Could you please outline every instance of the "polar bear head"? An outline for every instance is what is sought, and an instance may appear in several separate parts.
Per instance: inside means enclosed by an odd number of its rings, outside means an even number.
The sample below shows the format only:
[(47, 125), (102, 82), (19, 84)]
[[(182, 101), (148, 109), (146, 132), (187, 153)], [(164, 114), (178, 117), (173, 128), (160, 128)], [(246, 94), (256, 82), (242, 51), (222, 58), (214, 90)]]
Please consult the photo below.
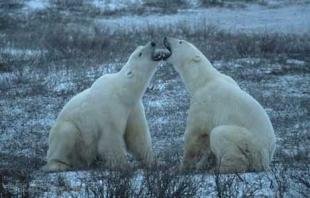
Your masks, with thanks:
[(146, 45), (142, 46), (138, 46), (135, 50), (130, 56), (126, 64), (122, 70), (126, 71), (125, 72), (125, 74), (128, 78), (132, 78), (135, 76), (139, 78), (145, 78), (143, 77), (149, 78), (153, 73), (159, 61), (163, 59), (169, 51), (166, 50), (168, 49), (157, 49), (156, 47), (156, 43), (152, 42), (148, 42)]
[(169, 63), (172, 64), (175, 69), (180, 75), (184, 82), (189, 92), (193, 94), (199, 87), (204, 85), (208, 80), (215, 78), (215, 76), (219, 76), (217, 71), (199, 49), (198, 49), (192, 44), (186, 41), (173, 38), (167, 38), (167, 36), (164, 40), (164, 44), (167, 49), (171, 55), (163, 58)]
[(177, 71), (184, 70), (186, 66), (189, 66), (196, 63), (199, 63), (205, 59), (205, 56), (192, 44), (184, 40), (181, 40), (169, 37), (165, 37), (164, 39), (164, 43), (165, 47), (169, 50), (171, 55), (163, 58), (169, 63), (173, 64), (173, 65)]
[(163, 59), (165, 56), (164, 54), (170, 52), (166, 49), (157, 49), (155, 42), (149, 42), (143, 46), (138, 46), (130, 56), (127, 62), (121, 70), (118, 75), (121, 75), (124, 89), (130, 90), (130, 94), (136, 96), (141, 97), (145, 91), (152, 77), (156, 70), (156, 66), (158, 65), (159, 61)]

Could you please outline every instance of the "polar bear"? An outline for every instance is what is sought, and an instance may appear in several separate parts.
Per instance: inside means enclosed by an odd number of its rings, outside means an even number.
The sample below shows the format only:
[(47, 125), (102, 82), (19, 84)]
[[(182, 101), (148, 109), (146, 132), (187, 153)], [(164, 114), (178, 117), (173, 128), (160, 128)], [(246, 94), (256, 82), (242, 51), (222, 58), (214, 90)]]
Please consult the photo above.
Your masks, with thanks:
[(182, 165), (183, 170), (194, 168), (203, 169), (212, 167), (222, 173), (240, 172), (249, 171), (258, 171), (268, 169), (275, 150), (275, 136), (273, 127), (267, 114), (260, 104), (251, 96), (241, 89), (235, 81), (230, 77), (221, 73), (215, 69), (204, 55), (194, 46), (187, 41), (170, 38), (164, 38), (164, 44), (172, 54), (166, 61), (174, 66), (175, 70), (179, 73), (190, 95), (190, 107), (188, 113), (187, 125), (184, 137), (184, 153)]
[(156, 50), (154, 41), (139, 47), (132, 53), (124, 67), (117, 73), (104, 75), (95, 81), (91, 87), (73, 97), (63, 108), (49, 134), (49, 148), (47, 154), (47, 163), (42, 169), (46, 171), (62, 171), (91, 165), (97, 158), (104, 161), (107, 166), (114, 169), (122, 169), (128, 166), (126, 155), (128, 151), (137, 159), (148, 165), (153, 162), (153, 156), (151, 138), (142, 101), (142, 97), (156, 69), (156, 66), (162, 55), (155, 54)]

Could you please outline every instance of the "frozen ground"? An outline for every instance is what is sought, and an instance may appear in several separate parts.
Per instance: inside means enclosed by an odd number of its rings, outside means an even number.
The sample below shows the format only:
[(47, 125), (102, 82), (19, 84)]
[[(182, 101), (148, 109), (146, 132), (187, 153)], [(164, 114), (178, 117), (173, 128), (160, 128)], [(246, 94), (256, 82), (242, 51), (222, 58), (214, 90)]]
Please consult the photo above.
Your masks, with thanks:
[[(192, 180), (192, 182), (196, 182), (197, 189), (195, 197), (218, 197), (217, 191), (213, 190), (217, 188), (226, 188), (231, 190), (231, 193), (223, 194), (228, 197), (278, 197), (283, 195), (286, 197), (301, 197), (306, 194), (300, 194), (300, 188), (293, 178), (289, 178), (284, 175), (282, 179), (287, 179), (287, 182), (290, 186), (284, 194), (279, 193), (277, 189), (281, 188), (282, 183), (278, 181), (275, 175), (280, 173), (276, 170), (277, 174), (272, 172), (255, 174), (251, 173), (236, 175), (224, 175), (226, 176), (206, 174), (182, 175), (176, 176), (169, 181), (168, 185), (174, 183), (179, 184), (175, 178), (180, 177), (185, 180)], [(37, 175), (39, 179), (34, 179), (29, 185), (33, 195), (44, 197), (66, 196), (83, 197), (96, 197), (96, 193), (101, 192), (103, 193), (100, 195), (107, 195), (109, 187), (105, 188), (101, 187), (106, 184), (107, 177), (112, 180), (114, 179), (110, 172), (96, 171), (91, 173), (84, 171), (78, 171), (74, 172), (70, 172), (58, 174), (50, 174), (42, 178), (42, 175)], [(146, 197), (147, 195), (144, 190), (150, 187), (144, 181), (149, 175), (141, 171), (137, 171), (132, 176), (129, 184), (132, 188), (137, 197)], [(54, 184), (48, 188), (50, 189), (44, 188), (45, 191), (42, 194), (42, 184), (47, 180)], [(92, 181), (94, 180), (87, 181), (87, 178), (92, 178), (96, 175), (97, 182)], [(158, 172), (156, 177), (162, 177), (161, 172)], [(60, 181), (66, 185), (63, 187), (59, 185)], [(64, 188), (60, 194), (59, 192), (59, 187)], [(115, 181), (121, 186), (122, 181)], [(305, 174), (305, 172), (301, 172), (298, 174)], [(219, 181), (223, 185), (218, 185)], [(156, 188), (156, 184), (152, 187)], [(154, 181), (154, 178), (149, 179)]]
[[(24, 169), (28, 169), (37, 170), (43, 163), (47, 148), (48, 130), (53, 123), (57, 114), (68, 99), (77, 92), (90, 85), (92, 81), (104, 73), (116, 72), (122, 64), (111, 64), (77, 70), (68, 69), (43, 71), (26, 68), (20, 74), (14, 73), (1, 73), (1, 83), (8, 83), (8, 89), (1, 91), (0, 104), (2, 108), (0, 147), (2, 160), (1, 165), (2, 169), (6, 167), (8, 171), (15, 166)], [(280, 65), (263, 59), (238, 59), (230, 62), (220, 61), (214, 61), (214, 66), (221, 71), (234, 77), (244, 89), (254, 96), (266, 109), (273, 123), (277, 137), (277, 150), (273, 164), (274, 168), (285, 165), (287, 159), (303, 158), (291, 164), (291, 170), (296, 169), (302, 174), (309, 173), (309, 169), (305, 168), (303, 163), (309, 163), (309, 127), (310, 75), (309, 64), (299, 60), (288, 60)], [(144, 97), (144, 103), (146, 107), (146, 113), (152, 135), (153, 147), (158, 159), (165, 162), (167, 158), (177, 164), (182, 150), (182, 136), (184, 132), (186, 115), (189, 104), (189, 98), (179, 77), (169, 65), (161, 65)], [(41, 171), (35, 171), (32, 176), (33, 180), (30, 184), (31, 189), (40, 195), (39, 189), (45, 189), (43, 195), (47, 196), (56, 192), (58, 188), (58, 176), (54, 181), (52, 175), (39, 173)], [(277, 182), (275, 175), (271, 172), (266, 175), (262, 174), (242, 174), (250, 184), (255, 186), (258, 181), (264, 183), (264, 187), (254, 193), (265, 193), (269, 196), (279, 190), (277, 186), (270, 187), (269, 183)], [(72, 177), (72, 173), (61, 175), (68, 182), (69, 190), (81, 192), (83, 187), (69, 186), (76, 178), (82, 186), (82, 182), (88, 176), (84, 174)], [(288, 187), (286, 195), (297, 195), (303, 186), (294, 186), (295, 181), (291, 179), (287, 181)], [(209, 193), (215, 189), (213, 175), (204, 177), (208, 189), (201, 187), (201, 193)], [(47, 188), (43, 181), (48, 181), (49, 185), (56, 186)], [(242, 188), (242, 184), (236, 184), (238, 188)], [(68, 189), (62, 191), (69, 193)]]
[[(94, 196), (109, 191), (108, 187), (122, 186), (123, 177), (113, 177), (112, 173), (98, 170), (98, 165), (92, 170), (48, 174), (42, 173), (39, 169), (45, 162), (48, 132), (61, 108), (75, 94), (90, 86), (93, 81), (103, 74), (115, 72), (120, 69), (136, 45), (151, 39), (162, 39), (162, 34), (189, 39), (194, 43), (207, 55), (218, 70), (234, 78), (240, 86), (260, 102), (267, 111), (274, 126), (277, 138), (277, 150), (269, 172), (218, 176), (209, 172), (181, 175), (174, 173), (181, 159), (184, 129), (189, 103), (189, 97), (180, 78), (170, 65), (161, 63), (143, 99), (152, 137), (154, 151), (158, 160), (167, 168), (166, 172), (159, 169), (148, 174), (137, 168), (130, 177), (130, 185), (134, 185), (136, 190), (149, 188), (147, 181), (162, 187), (161, 182), (170, 182), (172, 190), (177, 186), (194, 184), (195, 194), (201, 197), (231, 196), (236, 197), (249, 196), (272, 197), (306, 197), (310, 192), (310, 136), (309, 132), (310, 82), (310, 47), (309, 30), (310, 4), (285, 4), (275, 0), (277, 6), (263, 6), (250, 4), (246, 6), (230, 9), (226, 7), (202, 8), (195, 3), (188, 9), (183, 9), (173, 14), (168, 15), (151, 12), (139, 14), (129, 12), (108, 16), (101, 13), (94, 15), (91, 10), (85, 10), (79, 7), (64, 11), (62, 7), (55, 7), (51, 1), (41, 1), (31, 0), (15, 7), (0, 3), (0, 151), (0, 192), (0, 196), (15, 195), (46, 197), (69, 196)], [(115, 1), (105, 1), (112, 11)], [(206, 24), (216, 25), (221, 31), (215, 31)], [(101, 6), (100, 1), (92, 1), (92, 5)], [(244, 34), (253, 35), (244, 39)], [(130, 1), (137, 5), (140, 1)], [(114, 184), (106, 183), (112, 179)], [(224, 33), (233, 31), (233, 35)], [(118, 0), (122, 4), (127, 1)]]

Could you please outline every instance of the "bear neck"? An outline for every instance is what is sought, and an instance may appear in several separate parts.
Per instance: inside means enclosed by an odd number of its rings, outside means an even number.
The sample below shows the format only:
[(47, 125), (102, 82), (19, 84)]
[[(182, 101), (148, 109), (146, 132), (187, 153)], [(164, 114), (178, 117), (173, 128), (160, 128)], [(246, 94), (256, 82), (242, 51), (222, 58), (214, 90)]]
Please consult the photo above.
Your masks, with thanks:
[(213, 81), (219, 73), (211, 64), (205, 57), (198, 62), (192, 61), (184, 63), (185, 65), (182, 66), (183, 69), (179, 69), (179, 72), (183, 81), (184, 81), (186, 88), (190, 95), (193, 96), (197, 90), (198, 90), (205, 86), (209, 83)]
[[(124, 93), (122, 94), (127, 95), (125, 94), (131, 95), (131, 98), (136, 98), (133, 100), (136, 100), (142, 98), (142, 97), (145, 92), (148, 85), (149, 84), (152, 77), (155, 72), (155, 68), (152, 70), (146, 70), (142, 72), (137, 72), (129, 65), (127, 64), (120, 70), (119, 75), (121, 75), (123, 80), (123, 84), (122, 86), (124, 89)], [(132, 72), (132, 76), (128, 76), (128, 72)]]

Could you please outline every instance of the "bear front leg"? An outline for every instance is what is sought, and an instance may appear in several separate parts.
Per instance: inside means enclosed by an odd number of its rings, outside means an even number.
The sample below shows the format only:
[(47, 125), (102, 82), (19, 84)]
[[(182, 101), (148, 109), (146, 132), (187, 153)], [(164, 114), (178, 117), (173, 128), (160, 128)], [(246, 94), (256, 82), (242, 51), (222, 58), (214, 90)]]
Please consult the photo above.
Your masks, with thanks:
[(204, 152), (199, 162), (197, 163), (196, 168), (198, 170), (211, 170), (216, 167), (216, 156), (213, 154), (211, 150), (207, 150), (209, 151), (204, 151)]
[[(181, 170), (183, 171), (188, 170), (195, 169), (196, 165), (196, 164), (199, 160), (201, 156), (201, 149), (199, 144), (192, 135), (187, 135), (185, 136), (184, 149), (183, 160), (181, 166)], [(187, 131), (186, 134), (193, 134), (191, 133)]]
[(49, 137), (49, 148), (47, 154), (47, 164), (41, 169), (46, 172), (63, 171), (68, 170), (74, 167), (78, 167), (82, 162), (78, 160), (78, 151), (75, 146), (77, 143), (77, 138), (79, 135), (79, 131), (73, 123), (66, 121), (54, 124), (56, 125), (51, 129)]
[(128, 119), (127, 124), (125, 135), (125, 140), (128, 151), (138, 160), (144, 165), (148, 166), (149, 168), (152, 164), (154, 159), (153, 158), (152, 144), (149, 129), (145, 115), (144, 107), (141, 101), (140, 101), (130, 114)]
[(126, 155), (126, 150), (124, 141), (122, 135), (121, 131), (110, 129), (105, 128), (104, 134), (103, 134), (99, 140), (98, 145), (98, 154), (99, 158), (103, 161), (108, 168), (125, 170), (129, 167), (128, 161)]
[(185, 132), (183, 161), (181, 166), (181, 170), (200, 169), (207, 164), (211, 163), (213, 162), (208, 162), (209, 157), (211, 153), (210, 146), (209, 134), (208, 134), (207, 130), (202, 131), (197, 129), (188, 127)]

